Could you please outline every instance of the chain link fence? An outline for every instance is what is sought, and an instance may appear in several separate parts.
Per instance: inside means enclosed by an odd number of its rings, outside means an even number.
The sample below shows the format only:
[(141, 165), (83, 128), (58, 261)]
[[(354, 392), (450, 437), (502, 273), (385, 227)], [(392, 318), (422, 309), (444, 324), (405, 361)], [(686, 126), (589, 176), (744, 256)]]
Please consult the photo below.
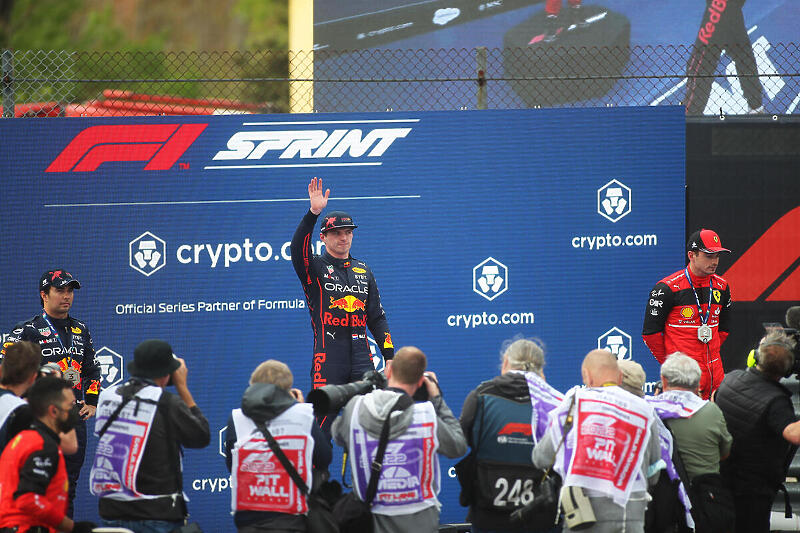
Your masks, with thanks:
[[(2, 116), (117, 116), (252, 113), (300, 111), (328, 112), (449, 110), (608, 106), (684, 105), (690, 91), (695, 91), (699, 109), (689, 109), (689, 115), (795, 114), (800, 103), (800, 51), (796, 43), (753, 42), (757, 73), (737, 73), (736, 50), (711, 50), (711, 56), (721, 55), (721, 59), (687, 79), (687, 67), (693, 59), (691, 46), (627, 47), (541, 47), (405, 50), (382, 50), (293, 52), (269, 51), (245, 52), (122, 52), (2, 51)], [(753, 89), (761, 94), (759, 103), (752, 95)]]

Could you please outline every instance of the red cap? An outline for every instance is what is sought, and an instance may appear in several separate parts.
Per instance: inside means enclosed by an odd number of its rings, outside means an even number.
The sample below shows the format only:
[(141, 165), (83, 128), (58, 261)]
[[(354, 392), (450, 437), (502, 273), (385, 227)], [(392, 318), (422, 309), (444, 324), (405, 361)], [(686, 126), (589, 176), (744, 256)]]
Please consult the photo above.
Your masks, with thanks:
[(729, 252), (731, 250), (722, 247), (721, 241), (717, 233), (709, 229), (702, 229), (695, 232), (691, 235), (687, 244), (687, 251), (700, 251), (708, 253)]

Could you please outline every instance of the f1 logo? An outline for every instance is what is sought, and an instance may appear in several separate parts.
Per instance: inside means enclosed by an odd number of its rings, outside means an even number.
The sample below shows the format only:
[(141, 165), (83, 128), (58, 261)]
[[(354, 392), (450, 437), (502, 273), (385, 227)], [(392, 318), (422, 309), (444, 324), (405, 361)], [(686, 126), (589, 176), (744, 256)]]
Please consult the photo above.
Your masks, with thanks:
[(110, 125), (94, 126), (84, 129), (70, 142), (47, 168), (45, 172), (94, 171), (104, 162), (117, 161), (148, 161), (143, 170), (165, 170), (170, 169), (209, 124), (147, 124), (145, 125)]

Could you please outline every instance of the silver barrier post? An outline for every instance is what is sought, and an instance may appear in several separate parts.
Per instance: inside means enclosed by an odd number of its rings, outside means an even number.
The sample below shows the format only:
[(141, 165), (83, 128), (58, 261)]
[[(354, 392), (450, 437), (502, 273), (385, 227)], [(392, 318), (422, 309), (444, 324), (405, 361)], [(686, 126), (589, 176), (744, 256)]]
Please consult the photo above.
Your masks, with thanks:
[(2, 49), (2, 92), (3, 118), (13, 118), (15, 115), (15, 103), (13, 77), (13, 51), (9, 49)]

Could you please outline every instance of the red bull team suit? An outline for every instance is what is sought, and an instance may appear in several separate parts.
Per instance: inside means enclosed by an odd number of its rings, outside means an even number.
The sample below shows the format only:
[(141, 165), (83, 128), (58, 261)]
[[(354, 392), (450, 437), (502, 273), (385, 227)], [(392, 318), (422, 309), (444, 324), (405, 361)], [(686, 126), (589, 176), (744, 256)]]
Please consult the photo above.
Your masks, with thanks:
[(373, 274), (365, 263), (354, 258), (338, 259), (327, 253), (318, 256), (313, 254), (314, 228), (318, 216), (309, 210), (303, 218), (296, 231), (291, 242), (292, 263), (303, 287), (314, 333), (314, 355), (311, 372), (312, 384), (314, 389), (329, 384), (342, 384), (358, 380), (366, 370), (374, 370), (366, 334), (367, 326), (378, 345), (385, 360), (393, 358), (394, 350), (386, 318)]
[[(700, 393), (704, 399), (708, 399), (711, 393), (718, 388), (725, 376), (720, 355), (720, 346), (725, 340), (729, 331), (731, 296), (727, 281), (716, 274), (704, 277), (695, 276), (688, 268), (674, 273), (658, 282), (650, 293), (643, 325), (643, 339), (659, 363), (663, 363), (667, 356), (677, 351), (683, 352), (697, 361), (701, 369)], [(712, 337), (707, 344), (698, 340), (698, 329), (705, 319), (712, 330)], [(691, 277), (691, 281), (686, 277), (687, 272)]]

